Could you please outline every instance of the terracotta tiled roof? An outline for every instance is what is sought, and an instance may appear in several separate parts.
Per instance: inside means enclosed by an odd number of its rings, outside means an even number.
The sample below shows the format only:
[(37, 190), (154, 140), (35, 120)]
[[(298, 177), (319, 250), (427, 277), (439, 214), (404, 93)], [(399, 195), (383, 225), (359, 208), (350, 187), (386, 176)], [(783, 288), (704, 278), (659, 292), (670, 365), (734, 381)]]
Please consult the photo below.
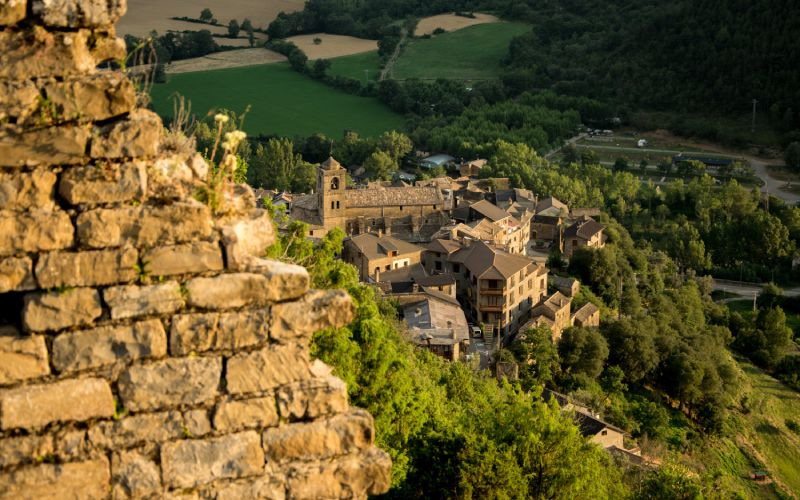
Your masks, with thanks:
[(576, 236), (582, 239), (588, 240), (604, 229), (602, 225), (593, 219), (587, 217), (585, 219), (576, 221), (573, 225), (566, 229), (565, 233), (565, 237), (574, 237)]
[(427, 245), (427, 249), (431, 251), (436, 252), (442, 253), (448, 255), (462, 248), (461, 244), (455, 241), (446, 239), (435, 239)]
[(293, 202), (293, 206), (299, 208), (309, 210), (316, 210), (318, 207), (318, 196), (314, 194), (309, 194), (307, 195), (299, 195), (295, 196)]
[(435, 187), (392, 187), (390, 188), (366, 189), (356, 189), (346, 190), (347, 206), (352, 208), (369, 207), (400, 206), (437, 205), (442, 205), (444, 200), (439, 190)]
[(508, 213), (490, 202), (485, 200), (470, 205), (470, 209), (487, 218), (494, 222), (502, 220), (509, 217)]
[(600, 310), (592, 302), (588, 302), (577, 311), (573, 315), (573, 320), (577, 319), (582, 322), (584, 322), (589, 319), (589, 318)]
[(451, 260), (458, 262), (463, 262), (472, 274), (481, 279), (500, 279), (505, 280), (529, 266), (537, 266), (530, 258), (505, 252), (491, 247), (480, 240), (454, 254)]
[(398, 257), (409, 253), (422, 252), (423, 248), (390, 236), (381, 236), (371, 233), (365, 233), (351, 237), (350, 240), (357, 249), (369, 259), (377, 259), (389, 256), (389, 251), (396, 250)]

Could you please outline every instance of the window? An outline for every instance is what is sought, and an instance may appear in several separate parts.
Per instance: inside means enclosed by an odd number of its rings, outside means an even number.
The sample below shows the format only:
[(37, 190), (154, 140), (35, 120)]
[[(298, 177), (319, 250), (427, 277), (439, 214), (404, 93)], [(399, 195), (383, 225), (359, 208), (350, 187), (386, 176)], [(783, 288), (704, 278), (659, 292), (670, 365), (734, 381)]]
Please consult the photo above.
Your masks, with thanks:
[(572, 246), (575, 247), (578, 245), (578, 241), (576, 240), (572, 240)]
[(338, 177), (333, 177), (331, 180), (330, 189), (333, 190), (338, 190), (339, 188), (339, 181)]
[(605, 436), (609, 433), (608, 432), (605, 428), (603, 431), (602, 429), (601, 435)]
[(487, 280), (489, 290), (490, 289), (498, 289), (498, 280)]
[(335, 202), (333, 201), (331, 201), (331, 209), (334, 209), (335, 207)]
[(409, 261), (407, 260), (404, 261), (404, 266), (402, 267), (408, 267), (409, 263)]
[(391, 265), (386, 265), (385, 268), (386, 272), (387, 271), (391, 270)]
[(433, 205), (433, 210), (436, 210), (437, 209), (437, 205)]
[(403, 205), (399, 206), (399, 210), (402, 211), (403, 210), (403, 206), (401, 206)]
[(452, 266), (453, 272), (458, 273), (460, 272), (460, 265), (456, 263), (455, 262)]
[(441, 261), (436, 260), (434, 263), (435, 270), (442, 270), (442, 265)]
[(336, 201), (336, 209), (339, 209), (340, 207), (340, 202), (338, 201)]

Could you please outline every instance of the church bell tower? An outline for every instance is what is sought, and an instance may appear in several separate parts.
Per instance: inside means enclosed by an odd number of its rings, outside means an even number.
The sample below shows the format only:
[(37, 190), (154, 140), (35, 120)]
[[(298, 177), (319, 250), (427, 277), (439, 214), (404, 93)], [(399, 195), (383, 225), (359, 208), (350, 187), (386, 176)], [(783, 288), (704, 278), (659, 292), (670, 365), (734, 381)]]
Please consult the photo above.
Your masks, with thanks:
[(346, 170), (334, 158), (330, 157), (321, 164), (317, 172), (317, 186), (319, 214), (323, 226), (328, 229), (335, 227), (345, 228), (346, 198), (345, 194), (346, 182)]

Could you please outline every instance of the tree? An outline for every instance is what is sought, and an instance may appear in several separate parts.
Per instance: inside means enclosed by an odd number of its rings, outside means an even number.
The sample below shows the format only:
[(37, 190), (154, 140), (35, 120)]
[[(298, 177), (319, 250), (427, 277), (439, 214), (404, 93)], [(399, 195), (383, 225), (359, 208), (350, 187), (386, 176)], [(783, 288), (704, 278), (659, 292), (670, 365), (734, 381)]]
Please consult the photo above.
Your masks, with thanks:
[(618, 157), (615, 161), (613, 166), (613, 170), (616, 172), (623, 172), (628, 170), (629, 168), (629, 164), (627, 159), (622, 157)]
[(231, 38), (237, 38), (240, 31), (240, 27), (238, 22), (234, 19), (233, 19), (229, 22), (228, 27), (228, 36)]
[(301, 49), (296, 49), (289, 52), (288, 59), (290, 64), (294, 70), (303, 73), (307, 72), (307, 68), (306, 66), (308, 59), (306, 55)]
[(384, 132), (378, 139), (377, 144), (378, 149), (386, 153), (397, 163), (404, 156), (411, 152), (413, 145), (410, 139), (405, 135), (399, 132), (393, 130)]
[(608, 345), (606, 341), (596, 329), (576, 327), (571, 327), (564, 331), (558, 345), (558, 351), (561, 362), (562, 371), (566, 374), (581, 375), (594, 379), (600, 375), (609, 353)]
[(372, 179), (385, 180), (391, 180), (398, 169), (396, 162), (386, 153), (379, 150), (371, 154), (364, 163), (363, 166), (367, 175)]
[(251, 32), (255, 30), (249, 18), (245, 18), (243, 22), (241, 24), (241, 30), (243, 30), (247, 32)]
[(559, 370), (558, 352), (552, 341), (552, 333), (548, 326), (543, 325), (533, 329), (519, 333), (514, 341), (509, 347), (510, 352), (514, 355), (519, 367), (520, 382), (523, 388), (529, 390), (538, 385), (546, 386), (552, 383)]
[(203, 9), (200, 15), (200, 20), (206, 22), (210, 22), (213, 18), (214, 17), (212, 11), (208, 8), (204, 8), (206, 9)]
[(784, 153), (784, 160), (787, 167), (791, 169), (796, 171), (800, 171), (800, 142), (795, 141), (789, 144)]
[(315, 61), (313, 65), (311, 75), (315, 78), (320, 79), (324, 77), (331, 64), (329, 60), (320, 58)]

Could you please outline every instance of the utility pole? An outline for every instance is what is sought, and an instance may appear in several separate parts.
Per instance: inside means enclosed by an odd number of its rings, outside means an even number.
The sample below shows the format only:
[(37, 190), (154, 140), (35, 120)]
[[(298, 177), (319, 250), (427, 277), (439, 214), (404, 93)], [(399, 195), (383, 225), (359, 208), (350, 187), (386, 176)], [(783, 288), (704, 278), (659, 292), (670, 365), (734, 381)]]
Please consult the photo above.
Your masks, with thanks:
[(756, 111), (758, 102), (755, 98), (752, 101), (753, 106), (752, 119), (751, 132), (755, 133), (756, 117)]

